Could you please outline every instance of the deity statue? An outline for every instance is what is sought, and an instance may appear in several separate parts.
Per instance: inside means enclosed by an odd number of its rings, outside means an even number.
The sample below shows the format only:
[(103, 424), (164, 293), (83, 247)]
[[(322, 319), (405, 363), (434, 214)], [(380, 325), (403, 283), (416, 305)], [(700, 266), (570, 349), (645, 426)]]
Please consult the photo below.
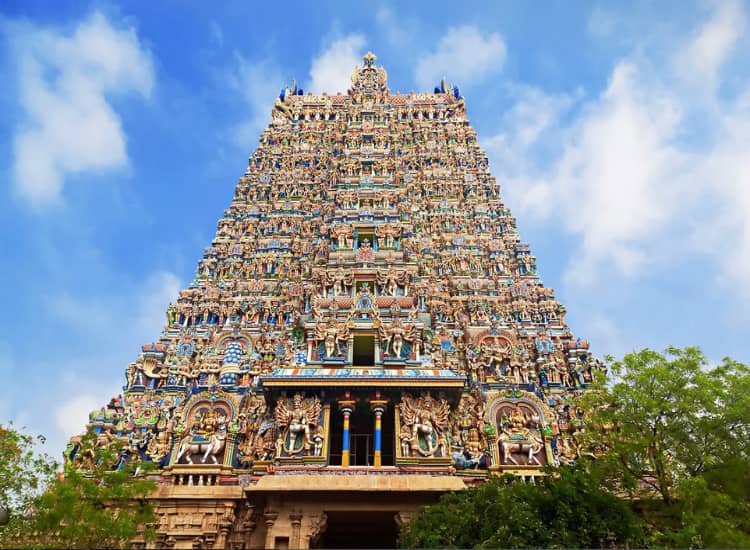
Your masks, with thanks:
[(184, 456), (189, 464), (193, 464), (192, 455), (202, 453), (201, 463), (205, 463), (210, 458), (214, 465), (218, 463), (217, 456), (224, 448), (226, 440), (226, 427), (227, 419), (225, 415), (218, 412), (213, 402), (209, 406), (198, 408), (194, 414), (192, 422), (189, 428), (189, 432), (181, 441), (178, 447), (175, 463), (179, 463)]
[[(291, 456), (304, 452), (309, 455), (316, 444), (313, 437), (317, 432), (322, 407), (318, 397), (306, 399), (300, 394), (296, 394), (291, 398), (279, 398), (274, 413), (274, 417), (277, 425), (280, 429), (279, 437), (282, 450)], [(279, 448), (277, 439), (277, 457)]]
[(401, 323), (400, 319), (396, 316), (390, 324), (384, 323), (380, 325), (379, 330), (381, 341), (385, 343), (385, 353), (392, 352), (393, 356), (398, 359), (402, 358), (403, 342), (415, 342), (417, 335), (417, 328), (413, 325), (405, 325)]
[(376, 227), (376, 235), (379, 239), (378, 241), (383, 248), (394, 248), (395, 244), (395, 239), (400, 236), (401, 232), (400, 226), (392, 224), (384, 224)]
[(499, 425), (499, 433), (497, 441), (501, 454), (501, 459), (504, 464), (519, 464), (512, 454), (516, 452), (521, 453), (526, 457), (526, 464), (536, 464), (542, 466), (537, 456), (544, 448), (544, 441), (534, 428), (538, 428), (539, 422), (538, 415), (527, 413), (517, 404), (502, 409)]
[(349, 330), (346, 323), (338, 323), (329, 317), (326, 321), (318, 323), (315, 328), (315, 340), (324, 342), (325, 348), (325, 358), (333, 358), (342, 355), (340, 347), (340, 342), (346, 342), (349, 337)]
[(392, 296), (397, 296), (399, 286), (406, 286), (407, 282), (407, 273), (404, 271), (399, 274), (393, 266), (389, 266), (387, 270), (388, 271), (378, 270), (377, 277), (377, 281), (381, 288), (381, 294)]
[(347, 294), (346, 289), (352, 286), (353, 282), (353, 274), (345, 272), (340, 266), (336, 271), (330, 272), (325, 272), (325, 287), (332, 287), (333, 295), (336, 296), (343, 296)]
[(402, 443), (402, 450), (408, 446), (409, 452), (407, 456), (417, 455), (426, 457), (441, 456), (446, 456), (445, 441), (446, 431), (449, 425), (450, 407), (445, 399), (435, 400), (428, 392), (424, 396), (416, 398), (409, 396), (403, 396), (400, 405), (400, 411), (402, 422), (400, 429), (400, 436)]

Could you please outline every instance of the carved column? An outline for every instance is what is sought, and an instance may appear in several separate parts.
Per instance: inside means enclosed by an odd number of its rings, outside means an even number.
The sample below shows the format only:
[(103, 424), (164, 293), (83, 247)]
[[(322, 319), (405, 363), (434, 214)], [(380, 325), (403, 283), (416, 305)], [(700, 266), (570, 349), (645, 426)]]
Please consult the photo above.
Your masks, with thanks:
[(369, 400), (371, 410), (374, 412), (375, 416), (374, 439), (374, 467), (379, 469), (382, 465), (382, 414), (384, 413), (388, 403), (388, 400), (382, 397), (380, 391), (376, 391), (375, 397)]
[(344, 395), (344, 397), (338, 400), (339, 409), (343, 415), (342, 451), (342, 461), (341, 465), (345, 468), (349, 466), (350, 460), (350, 439), (349, 428), (350, 416), (353, 411), (356, 404), (356, 400), (351, 398), (350, 392), (347, 390)]
[(235, 518), (234, 515), (234, 505), (225, 505), (224, 514), (219, 518), (218, 527), (218, 535), (214, 544), (215, 548), (224, 548), (227, 544), (229, 535)]
[(274, 548), (275, 544), (273, 533), (273, 527), (278, 517), (278, 513), (274, 511), (266, 511), (264, 514), (264, 522), (266, 526), (265, 542), (264, 547), (267, 548)]
[(290, 514), (290, 519), (292, 527), (292, 533), (290, 543), (290, 549), (296, 549), (301, 548), (300, 544), (301, 526), (303, 516), (301, 512), (294, 512)]

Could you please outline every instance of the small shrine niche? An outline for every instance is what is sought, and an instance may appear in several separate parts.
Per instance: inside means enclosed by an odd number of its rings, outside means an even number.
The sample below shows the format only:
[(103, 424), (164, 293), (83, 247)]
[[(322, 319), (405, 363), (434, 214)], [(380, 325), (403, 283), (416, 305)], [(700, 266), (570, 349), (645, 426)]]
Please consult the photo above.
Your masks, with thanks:
[(187, 409), (184, 426), (185, 431), (178, 443), (174, 455), (174, 464), (210, 464), (219, 465), (223, 464), (226, 453), (226, 448), (229, 425), (233, 418), (233, 407), (227, 401), (199, 399)]
[(548, 464), (551, 451), (549, 442), (551, 431), (544, 415), (538, 405), (526, 399), (499, 399), (490, 408), (491, 417), (497, 436), (497, 463), (503, 467), (542, 467)]

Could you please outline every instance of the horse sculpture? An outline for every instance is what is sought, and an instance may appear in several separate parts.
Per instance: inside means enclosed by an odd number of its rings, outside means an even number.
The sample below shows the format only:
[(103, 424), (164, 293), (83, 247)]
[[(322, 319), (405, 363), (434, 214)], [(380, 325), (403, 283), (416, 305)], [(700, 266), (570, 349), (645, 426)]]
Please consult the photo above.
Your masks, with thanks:
[(518, 452), (525, 453), (527, 457), (527, 465), (534, 463), (541, 465), (536, 455), (544, 448), (543, 442), (530, 434), (521, 438), (511, 438), (507, 432), (502, 432), (498, 438), (498, 444), (502, 452), (502, 462), (506, 464), (510, 463), (519, 465), (512, 455), (513, 452)]
[(177, 457), (175, 461), (178, 464), (185, 454), (189, 464), (193, 464), (192, 455), (202, 453), (201, 463), (205, 464), (209, 456), (214, 465), (218, 463), (216, 456), (224, 449), (226, 441), (226, 429), (222, 423), (220, 428), (214, 433), (207, 437), (190, 434), (183, 438), (179, 446)]

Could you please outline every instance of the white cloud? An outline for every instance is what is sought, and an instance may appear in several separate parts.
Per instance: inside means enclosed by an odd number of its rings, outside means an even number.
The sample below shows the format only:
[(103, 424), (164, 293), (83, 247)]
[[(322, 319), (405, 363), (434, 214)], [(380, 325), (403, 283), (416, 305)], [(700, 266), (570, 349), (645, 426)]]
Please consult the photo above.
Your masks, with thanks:
[(55, 413), (56, 426), (68, 437), (82, 432), (88, 420), (88, 414), (106, 404), (104, 400), (106, 396), (80, 395), (75, 397), (69, 398), (59, 406)]
[(224, 43), (224, 36), (222, 28), (216, 20), (213, 19), (209, 21), (209, 34), (211, 42), (218, 47), (222, 47)]
[[(132, 332), (153, 339), (157, 338), (166, 321), (165, 312), (169, 303), (177, 300), (181, 286), (179, 279), (175, 274), (168, 272), (156, 272), (130, 294), (126, 295), (105, 297), (97, 296), (76, 297), (66, 292), (62, 292), (48, 299), (47, 303), (51, 313), (74, 330), (86, 333), (109, 332), (114, 325), (132, 327)], [(120, 329), (118, 337), (123, 338), (123, 331)]]
[(362, 49), (365, 43), (365, 38), (359, 34), (352, 34), (334, 41), (326, 47), (320, 55), (312, 60), (310, 74), (309, 91), (316, 93), (326, 92), (330, 94), (338, 92), (345, 92), (351, 87), (351, 74), (355, 67), (361, 64)]
[(450, 28), (438, 42), (437, 49), (421, 58), (416, 64), (415, 80), (422, 90), (431, 90), (445, 76), (452, 82), (467, 87), (481, 80), (488, 75), (500, 71), (504, 64), (506, 56), (506, 47), (502, 36), (497, 33), (483, 35), (477, 27), (466, 25)]
[[(565, 278), (580, 287), (609, 277), (613, 272), (630, 278), (696, 255), (708, 255), (721, 270), (720, 276), (749, 294), (744, 283), (750, 275), (750, 163), (746, 153), (750, 145), (750, 81), (742, 84), (746, 92), (731, 98), (718, 92), (726, 78), (721, 67), (735, 54), (745, 26), (745, 16), (739, 6), (718, 3), (712, 16), (696, 32), (645, 58), (639, 56), (640, 48), (614, 65), (606, 88), (601, 94), (581, 100), (571, 111), (557, 96), (531, 93), (520, 99), (504, 122), (513, 122), (487, 141), (489, 153), (512, 208), (527, 221), (550, 222), (579, 238), (579, 249), (571, 259)], [(686, 59), (701, 66), (696, 78), (717, 79), (698, 94), (694, 82), (685, 79)], [(548, 153), (552, 143), (557, 145), (557, 151), (544, 159), (540, 149)], [(527, 107), (539, 104), (539, 113)]]
[[(529, 150), (533, 149), (542, 141), (544, 136), (552, 132), (561, 132), (561, 119), (574, 105), (580, 94), (573, 95), (565, 94), (549, 94), (540, 89), (528, 86), (514, 85), (508, 89), (513, 104), (503, 115), (501, 121), (502, 132), (482, 139), (482, 143), (493, 160), (493, 170), (501, 172), (504, 178), (514, 178), (532, 172), (539, 163), (541, 154), (532, 159)], [(524, 196), (530, 191), (524, 188)]]
[(378, 34), (383, 37), (390, 46), (396, 48), (404, 48), (409, 46), (418, 33), (414, 31), (419, 24), (419, 21), (411, 21), (406, 22), (400, 14), (396, 14), (388, 5), (380, 5), (376, 13), (375, 18), (378, 28)]
[[(141, 344), (157, 340), (166, 321), (165, 311), (169, 303), (177, 299), (181, 285), (179, 279), (171, 272), (156, 272), (141, 283), (134, 283), (120, 289), (121, 294), (103, 297), (88, 295), (84, 298), (63, 292), (47, 301), (50, 313), (65, 323), (70, 344), (60, 349), (50, 349), (50, 356), (35, 363), (32, 374), (26, 374), (26, 383), (32, 383), (33, 377), (39, 378), (36, 384), (39, 390), (21, 397), (12, 391), (12, 386), (0, 386), (0, 421), (12, 419), (19, 425), (26, 425), (28, 433), (43, 434), (49, 439), (45, 449), (55, 457), (59, 457), (69, 437), (83, 432), (90, 412), (108, 403), (111, 398), (121, 392), (126, 366), (137, 357)], [(14, 359), (10, 347), (0, 342), (0, 373), (4, 380), (18, 380), (20, 365), (18, 359)], [(85, 342), (84, 348), (74, 342)]]
[(260, 132), (267, 126), (271, 119), (271, 112), (275, 100), (278, 96), (281, 88), (286, 84), (286, 80), (282, 77), (280, 69), (269, 61), (256, 62), (247, 60), (240, 53), (235, 53), (235, 63), (227, 77), (230, 87), (242, 97), (247, 109), (247, 116), (243, 121), (233, 127), (231, 131), (232, 140), (236, 145), (249, 151), (256, 147)]
[(155, 339), (159, 336), (166, 322), (166, 310), (169, 303), (174, 303), (179, 296), (179, 292), (182, 287), (180, 280), (176, 275), (170, 272), (159, 272), (152, 275), (149, 279), (137, 301), (138, 306), (135, 319), (139, 330)]
[(70, 175), (119, 169), (127, 166), (126, 138), (118, 115), (108, 100), (110, 95), (132, 92), (148, 98), (154, 85), (154, 73), (150, 53), (141, 45), (134, 28), (116, 28), (103, 14), (95, 13), (78, 25), (72, 35), (23, 23), (9, 25), (12, 49), (18, 64), (19, 100), (24, 115), (14, 134), (13, 178), (15, 186), (20, 195), (34, 207), (43, 208), (59, 202), (66, 178)]
[(729, 56), (736, 44), (745, 27), (745, 19), (742, 7), (739, 3), (732, 1), (716, 2), (714, 11), (708, 21), (694, 33), (692, 37), (677, 55), (677, 69), (683, 77), (692, 80), (699, 81), (712, 87), (716, 85), (718, 72)]

